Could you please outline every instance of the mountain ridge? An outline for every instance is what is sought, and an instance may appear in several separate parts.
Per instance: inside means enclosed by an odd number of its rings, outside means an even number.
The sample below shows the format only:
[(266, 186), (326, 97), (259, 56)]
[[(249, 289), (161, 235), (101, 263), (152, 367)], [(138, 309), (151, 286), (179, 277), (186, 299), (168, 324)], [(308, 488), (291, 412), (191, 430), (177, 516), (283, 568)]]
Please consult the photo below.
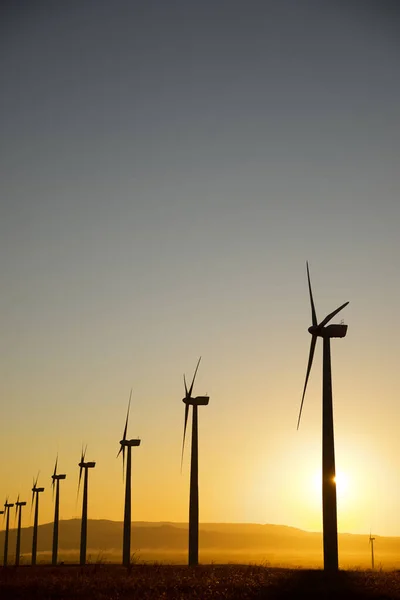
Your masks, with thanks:
[[(227, 562), (244, 561), (261, 562), (266, 561), (272, 564), (322, 565), (322, 533), (305, 531), (288, 525), (246, 523), (210, 523), (199, 524), (199, 542), (200, 556), (207, 562), (217, 561)], [(185, 562), (187, 555), (188, 533), (188, 524), (165, 521), (156, 522), (136, 521), (132, 523), (132, 553), (142, 560), (156, 560), (166, 562)], [(108, 561), (119, 563), (122, 549), (123, 522), (106, 519), (89, 519), (88, 524), (88, 555), (101, 556)], [(357, 563), (370, 564), (369, 534), (357, 534), (345, 533), (339, 535), (339, 551), (343, 561), (353, 564)], [(79, 548), (81, 520), (77, 518), (59, 521), (59, 552), (60, 560), (74, 560)], [(400, 537), (375, 536), (376, 565), (385, 554), (385, 560), (396, 566), (400, 563)], [(52, 546), (53, 522), (40, 524), (38, 531), (38, 551), (42, 556), (42, 560), (49, 561)], [(21, 554), (29, 563), (31, 550), (33, 526), (22, 528), (21, 535)], [(9, 531), (9, 551), (11, 556), (15, 551), (16, 537), (16, 528)], [(4, 547), (4, 530), (0, 534), (0, 548)], [(62, 558), (63, 554), (70, 558)]]

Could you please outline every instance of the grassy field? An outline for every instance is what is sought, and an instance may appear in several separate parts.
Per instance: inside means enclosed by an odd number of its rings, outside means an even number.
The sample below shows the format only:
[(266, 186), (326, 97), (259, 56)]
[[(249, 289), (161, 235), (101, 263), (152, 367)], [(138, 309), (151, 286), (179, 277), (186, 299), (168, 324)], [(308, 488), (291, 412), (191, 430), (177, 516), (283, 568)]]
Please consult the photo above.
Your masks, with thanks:
[(209, 565), (192, 568), (181, 566), (153, 565), (135, 565), (128, 571), (122, 567), (114, 565), (89, 565), (83, 568), (72, 566), (61, 566), (54, 568), (49, 566), (0, 568), (0, 598), (7, 600), (26, 600), (32, 598), (40, 600), (90, 599), (103, 600), (154, 599), (163, 598), (186, 599), (192, 598), (211, 599), (282, 599), (291, 598), (324, 599), (337, 598), (341, 600), (368, 598), (385, 599), (400, 598), (400, 572), (342, 571), (335, 577), (328, 577), (321, 570), (283, 569), (251, 565)]

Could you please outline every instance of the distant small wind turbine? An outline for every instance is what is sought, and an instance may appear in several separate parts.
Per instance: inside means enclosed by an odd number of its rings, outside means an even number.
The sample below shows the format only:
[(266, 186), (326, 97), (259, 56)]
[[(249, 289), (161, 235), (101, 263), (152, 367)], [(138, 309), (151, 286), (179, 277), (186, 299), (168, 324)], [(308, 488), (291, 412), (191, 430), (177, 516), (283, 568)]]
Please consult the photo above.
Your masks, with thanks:
[(127, 462), (126, 467), (125, 490), (124, 524), (123, 535), (123, 566), (130, 566), (131, 536), (131, 448), (140, 446), (141, 440), (139, 439), (126, 439), (132, 391), (131, 389), (129, 400), (123, 437), (120, 441), (121, 446), (116, 458), (122, 453), (123, 463), (123, 471), (125, 464), (125, 447), (127, 450)]
[(52, 557), (52, 564), (57, 566), (58, 546), (59, 522), (59, 498), (60, 494), (59, 485), (60, 480), (66, 480), (66, 474), (57, 474), (58, 455), (56, 459), (53, 475), (51, 476), (52, 480), (53, 496), (54, 499), (54, 490), (55, 492), (55, 508), (54, 519), (53, 534)]
[(79, 464), (80, 470), (79, 476), (78, 491), (78, 495), (82, 474), (83, 469), (84, 471), (84, 479), (83, 498), (82, 511), (81, 530), (80, 553), (80, 565), (85, 565), (86, 561), (87, 533), (87, 516), (88, 494), (88, 470), (95, 467), (96, 463), (94, 462), (85, 462), (86, 448), (84, 452), (82, 446), (81, 459)]
[(193, 566), (198, 565), (198, 545), (199, 523), (199, 502), (198, 479), (198, 406), (206, 406), (209, 402), (209, 396), (192, 397), (193, 386), (201, 358), (200, 357), (197, 364), (189, 391), (187, 388), (186, 379), (184, 374), (185, 397), (182, 399), (185, 406), (184, 428), (183, 437), (181, 465), (182, 470), (183, 457), (185, 442), (187, 424), (189, 412), (189, 407), (193, 405), (192, 422), (191, 459), (190, 484), (189, 519), (189, 545), (188, 562), (189, 566)]
[(369, 541), (371, 548), (371, 560), (372, 570), (374, 570), (374, 545), (375, 537), (372, 537), (371, 533), (370, 532)]
[(38, 522), (39, 508), (39, 494), (44, 491), (44, 487), (37, 487), (39, 472), (35, 481), (33, 481), (31, 509), (36, 495), (35, 507), (34, 524), (33, 532), (32, 549), (32, 555), (31, 564), (36, 566), (37, 548)]
[(20, 556), (21, 534), (22, 511), (22, 506), (26, 506), (26, 502), (19, 501), (19, 494), (17, 500), (15, 504), (16, 510), (16, 516), (18, 519), (17, 529), (16, 548), (15, 565), (18, 566), (20, 561)]
[(322, 443), (323, 447), (322, 470), (323, 531), (324, 565), (324, 570), (334, 572), (338, 570), (337, 512), (336, 481), (334, 442), (333, 412), (332, 391), (330, 338), (344, 338), (347, 332), (347, 325), (341, 324), (334, 324), (327, 326), (328, 322), (348, 304), (348, 301), (327, 316), (318, 324), (314, 303), (311, 286), (308, 262), (307, 263), (307, 274), (312, 316), (312, 325), (308, 330), (312, 336), (306, 375), (297, 426), (299, 426), (305, 394), (313, 360), (317, 337), (323, 337), (323, 388)]
[(5, 540), (4, 545), (4, 552), (3, 565), (7, 567), (8, 561), (8, 552), (9, 530), (9, 526), (10, 508), (14, 506), (14, 504), (8, 502), (8, 498), (7, 497), (4, 505), (5, 509), (4, 513), (6, 520)]

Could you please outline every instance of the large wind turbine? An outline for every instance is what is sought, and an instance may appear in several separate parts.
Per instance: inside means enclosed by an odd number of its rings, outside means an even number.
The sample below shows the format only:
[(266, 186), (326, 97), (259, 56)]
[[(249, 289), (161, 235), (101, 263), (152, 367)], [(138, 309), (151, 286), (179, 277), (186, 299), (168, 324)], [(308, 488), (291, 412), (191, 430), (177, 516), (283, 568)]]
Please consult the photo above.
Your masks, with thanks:
[(375, 537), (372, 536), (370, 532), (369, 541), (371, 548), (371, 562), (372, 570), (374, 570), (375, 563), (374, 558), (374, 545)]
[(16, 508), (16, 515), (18, 519), (17, 529), (16, 548), (15, 565), (18, 566), (20, 561), (20, 552), (21, 532), (22, 510), (22, 506), (26, 506), (26, 502), (19, 501), (19, 494), (17, 500), (15, 504)]
[(57, 474), (58, 456), (57, 456), (54, 469), (53, 475), (51, 476), (52, 480), (53, 496), (54, 498), (54, 490), (55, 492), (55, 506), (54, 521), (53, 534), (52, 557), (52, 564), (57, 566), (58, 543), (59, 521), (59, 493), (60, 495), (59, 484), (60, 480), (66, 479), (66, 474)]
[(333, 414), (330, 341), (331, 338), (344, 338), (347, 332), (347, 325), (341, 324), (335, 324), (327, 325), (332, 318), (348, 304), (348, 301), (327, 316), (318, 324), (310, 281), (309, 267), (307, 262), (307, 274), (312, 316), (312, 325), (308, 330), (312, 336), (311, 341), (308, 364), (298, 420), (297, 429), (299, 426), (305, 394), (313, 360), (317, 337), (323, 337), (323, 389), (322, 430), (322, 486), (323, 522), (324, 570), (333, 572), (338, 570), (337, 514), (336, 483)]
[(13, 503), (9, 503), (7, 498), (4, 505), (5, 509), (4, 514), (5, 512), (6, 522), (5, 538), (4, 547), (4, 552), (3, 565), (7, 567), (8, 561), (8, 551), (9, 529), (9, 524), (10, 508), (14, 506), (14, 504)]
[(35, 509), (34, 522), (33, 534), (32, 547), (32, 553), (31, 564), (36, 566), (37, 542), (38, 526), (39, 504), (39, 494), (44, 491), (44, 487), (37, 487), (39, 473), (37, 477), (33, 482), (32, 495), (31, 508), (32, 506), (36, 495)]
[(127, 461), (126, 468), (125, 491), (124, 523), (123, 536), (123, 566), (130, 566), (131, 534), (131, 448), (139, 446), (142, 440), (138, 439), (126, 439), (132, 391), (131, 391), (128, 406), (125, 426), (122, 440), (119, 441), (121, 446), (117, 456), (117, 458), (122, 451), (123, 465), (123, 470), (125, 465), (125, 448), (127, 448)]
[(189, 391), (187, 388), (186, 379), (184, 374), (185, 397), (182, 399), (185, 406), (184, 428), (182, 450), (181, 467), (182, 469), (183, 456), (187, 424), (189, 412), (189, 407), (193, 405), (192, 422), (191, 459), (190, 484), (189, 519), (189, 549), (188, 562), (189, 566), (198, 565), (198, 543), (199, 521), (199, 503), (198, 480), (198, 406), (204, 406), (209, 404), (209, 396), (192, 397), (193, 386), (201, 358), (200, 356), (197, 364)]
[(84, 565), (86, 562), (87, 531), (87, 516), (88, 494), (88, 470), (95, 467), (96, 463), (94, 462), (85, 462), (86, 448), (84, 452), (82, 447), (81, 459), (79, 464), (80, 470), (79, 477), (78, 490), (78, 494), (82, 475), (82, 471), (84, 470), (84, 481), (83, 498), (82, 511), (81, 530), (80, 553), (80, 565)]

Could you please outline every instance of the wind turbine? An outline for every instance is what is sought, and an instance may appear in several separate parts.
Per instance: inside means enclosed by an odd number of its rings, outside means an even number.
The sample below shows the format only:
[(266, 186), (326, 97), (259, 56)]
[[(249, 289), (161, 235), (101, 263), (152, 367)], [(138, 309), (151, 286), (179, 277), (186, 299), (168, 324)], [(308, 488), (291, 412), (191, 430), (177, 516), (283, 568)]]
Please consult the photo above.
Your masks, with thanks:
[(31, 507), (31, 509), (36, 495), (35, 507), (34, 524), (33, 532), (32, 549), (32, 555), (31, 564), (36, 566), (37, 543), (38, 525), (39, 503), (39, 494), (44, 491), (44, 487), (37, 487), (38, 478), (39, 474), (38, 473), (36, 480), (33, 480)]
[(52, 557), (52, 565), (57, 565), (58, 544), (59, 522), (59, 493), (60, 495), (59, 484), (60, 480), (66, 480), (66, 474), (57, 474), (58, 455), (56, 459), (53, 475), (51, 476), (52, 480), (53, 496), (54, 499), (54, 490), (55, 492), (55, 506), (54, 521), (53, 534)]
[(322, 425), (322, 486), (323, 522), (324, 570), (334, 572), (338, 570), (337, 514), (336, 483), (333, 415), (332, 392), (330, 338), (344, 338), (347, 332), (347, 325), (341, 324), (335, 324), (327, 325), (332, 318), (348, 304), (348, 301), (327, 316), (318, 324), (311, 286), (308, 262), (307, 263), (307, 274), (312, 316), (312, 325), (308, 330), (312, 336), (306, 375), (297, 426), (299, 426), (305, 394), (313, 360), (317, 337), (323, 337), (323, 372)]
[(96, 463), (94, 462), (85, 462), (86, 447), (84, 451), (82, 446), (81, 459), (79, 464), (80, 470), (79, 476), (78, 491), (78, 495), (82, 474), (83, 469), (84, 471), (84, 477), (83, 500), (82, 511), (81, 530), (80, 553), (80, 565), (85, 565), (86, 561), (87, 532), (87, 515), (88, 493), (88, 470), (95, 467)]
[(371, 548), (371, 560), (372, 570), (374, 570), (374, 545), (375, 537), (372, 537), (371, 533), (370, 531), (369, 541)]
[(16, 510), (16, 517), (18, 517), (17, 533), (16, 544), (16, 548), (15, 565), (18, 566), (20, 561), (20, 552), (21, 532), (22, 510), (22, 506), (26, 506), (26, 502), (19, 501), (19, 494), (17, 500), (15, 504)]
[(123, 465), (123, 471), (125, 466), (125, 447), (127, 449), (126, 477), (125, 482), (125, 497), (124, 518), (123, 541), (123, 566), (130, 566), (131, 534), (131, 448), (140, 446), (141, 440), (139, 439), (126, 439), (129, 415), (132, 392), (131, 390), (128, 406), (123, 438), (119, 441), (121, 446), (117, 456), (117, 458), (122, 451)]
[(6, 520), (5, 540), (4, 545), (4, 552), (3, 565), (7, 567), (8, 559), (8, 550), (9, 528), (9, 524), (10, 508), (14, 506), (14, 504), (8, 502), (8, 498), (7, 497), (4, 505), (5, 509), (4, 513)]
[(197, 364), (189, 391), (187, 388), (186, 379), (184, 374), (185, 397), (182, 399), (185, 406), (184, 428), (183, 437), (181, 465), (182, 470), (183, 457), (188, 417), (189, 413), (189, 407), (193, 405), (192, 422), (191, 459), (190, 484), (189, 519), (189, 549), (188, 562), (189, 566), (193, 566), (198, 565), (198, 544), (199, 522), (199, 503), (198, 480), (198, 406), (206, 406), (209, 402), (209, 396), (204, 396), (192, 397), (193, 386), (201, 358), (200, 356)]

